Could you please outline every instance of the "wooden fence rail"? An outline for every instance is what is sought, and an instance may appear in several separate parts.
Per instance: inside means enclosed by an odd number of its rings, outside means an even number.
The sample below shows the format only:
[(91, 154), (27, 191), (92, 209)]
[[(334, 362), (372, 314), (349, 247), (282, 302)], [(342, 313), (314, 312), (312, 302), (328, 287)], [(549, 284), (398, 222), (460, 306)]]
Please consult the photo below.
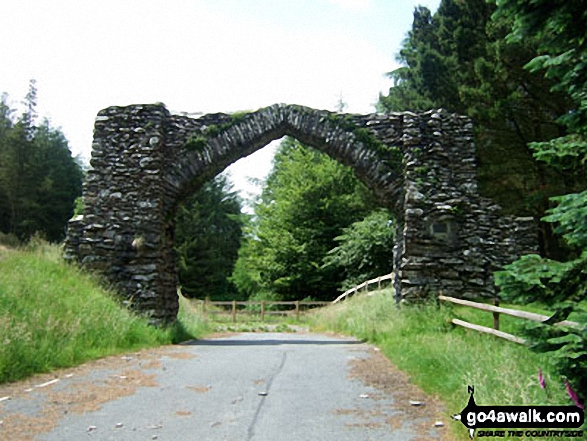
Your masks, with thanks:
[(366, 293), (368, 290), (369, 285), (377, 283), (378, 287), (378, 290), (381, 290), (381, 282), (386, 280), (390, 280), (392, 287), (395, 275), (392, 273), (386, 275), (375, 278), (362, 283), (348, 290), (335, 299), (332, 303), (334, 304), (344, 299), (349, 295), (354, 294), (358, 292), (363, 288)]
[[(521, 344), (525, 344), (525, 340), (521, 338), (499, 330), (499, 314), (504, 314), (515, 317), (539, 322), (543, 322), (549, 318), (548, 316), (524, 311), (500, 307), (496, 305), (490, 305), (441, 295), (437, 298), (442, 301), (456, 304), (493, 313), (494, 319), (494, 327), (490, 328), (474, 324), (455, 318), (451, 320), (453, 324), (480, 332), (486, 333)], [(564, 320), (553, 325), (557, 326), (580, 326), (576, 322)]]
[[(329, 304), (332, 302), (306, 301), (211, 301), (207, 299), (203, 301), (200, 301), (203, 314), (215, 314), (226, 313), (227, 306), (232, 319), (232, 323), (236, 322), (236, 318), (239, 313), (248, 315), (255, 314), (260, 314), (261, 321), (264, 321), (266, 315), (276, 314), (283, 315), (294, 315), (298, 321), (301, 314), (306, 311), (314, 307), (321, 307)], [(271, 310), (271, 306), (289, 306), (289, 309)], [(256, 306), (260, 309), (251, 309), (250, 306)], [(222, 311), (215, 310), (214, 307), (220, 307)], [(245, 308), (239, 310), (239, 307)]]

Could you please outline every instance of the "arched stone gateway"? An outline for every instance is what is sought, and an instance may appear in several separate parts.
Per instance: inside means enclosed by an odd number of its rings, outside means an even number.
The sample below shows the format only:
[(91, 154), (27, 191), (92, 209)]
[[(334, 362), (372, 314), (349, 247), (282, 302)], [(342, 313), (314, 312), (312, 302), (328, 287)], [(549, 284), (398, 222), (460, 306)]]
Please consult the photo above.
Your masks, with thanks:
[(238, 114), (210, 114), (195, 118), (173, 115), (161, 104), (106, 108), (96, 117), (91, 165), (83, 190), (84, 215), (70, 220), (65, 249), (65, 257), (102, 272), (134, 309), (149, 315), (154, 324), (173, 320), (178, 311), (177, 276), (173, 251), (174, 216), (176, 204), (235, 161), (286, 135), (312, 146), (354, 169), (356, 174), (395, 215), (397, 232), (394, 254), (397, 299), (417, 299), (443, 292), (460, 297), (494, 296), (492, 271), (523, 254), (537, 251), (536, 226), (531, 218), (516, 218), (500, 215), (498, 206), (479, 196), (476, 181), (475, 150), (470, 119), (440, 110), (420, 114), (404, 113), (362, 115), (334, 113), (295, 105), (274, 105), (254, 112)]

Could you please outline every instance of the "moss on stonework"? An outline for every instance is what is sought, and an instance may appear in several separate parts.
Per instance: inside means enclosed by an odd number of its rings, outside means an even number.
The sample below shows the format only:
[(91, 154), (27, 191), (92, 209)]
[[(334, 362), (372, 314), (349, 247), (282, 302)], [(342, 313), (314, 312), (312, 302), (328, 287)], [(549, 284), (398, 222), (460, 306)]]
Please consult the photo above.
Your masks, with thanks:
[(225, 124), (217, 125), (216, 124), (212, 124), (206, 127), (206, 128), (203, 133), (206, 137), (210, 138), (218, 136), (221, 133), (229, 127), (231, 126), (230, 122)]
[(357, 140), (364, 144), (368, 148), (378, 154), (383, 159), (389, 158), (393, 160), (397, 160), (401, 164), (402, 156), (400, 149), (396, 146), (388, 146), (379, 141), (367, 128), (356, 128), (352, 131)]
[(231, 121), (231, 125), (239, 124), (240, 123), (244, 121), (245, 119), (252, 111), (239, 111), (231, 114), (230, 113)]
[(426, 175), (431, 171), (429, 166), (427, 165), (422, 165), (414, 168), (414, 172), (419, 175)]
[(202, 151), (205, 147), (207, 145), (208, 139), (207, 137), (200, 135), (199, 135), (189, 138), (185, 145), (186, 150), (191, 151)]
[[(390, 168), (399, 169), (401, 165), (403, 156), (401, 150), (396, 146), (388, 146), (377, 139), (371, 131), (365, 128), (358, 126), (351, 115), (344, 115), (328, 112), (321, 114), (320, 122), (328, 122), (354, 135), (355, 139), (364, 145), (366, 149), (376, 154), (381, 161), (386, 163)], [(186, 149), (190, 151), (200, 151), (205, 147), (210, 139), (218, 136), (230, 129), (232, 127), (245, 121), (247, 116), (252, 112), (248, 111), (241, 111), (230, 114), (230, 121), (220, 124), (212, 124), (206, 127), (201, 134), (195, 135), (188, 140), (185, 145)], [(299, 106), (295, 106), (295, 110), (303, 114), (309, 113), (306, 108)]]
[(392, 168), (398, 169), (402, 162), (403, 156), (401, 150), (396, 146), (387, 146), (376, 138), (371, 131), (365, 128), (357, 126), (351, 115), (346, 115), (342, 116), (334, 113), (329, 113), (320, 118), (321, 122), (327, 121), (337, 125), (344, 130), (353, 134), (356, 140), (360, 142), (369, 150), (373, 152), (384, 162), (385, 162)]
[(209, 138), (215, 137), (219, 135), (236, 125), (242, 123), (251, 112), (249, 111), (240, 111), (234, 113), (230, 115), (230, 121), (219, 125), (213, 124), (209, 126), (204, 130), (203, 135)]
[(251, 112), (247, 111), (241, 111), (230, 115), (231, 119), (229, 122), (217, 125), (215, 124), (211, 124), (204, 129), (202, 133), (193, 136), (189, 138), (185, 145), (186, 150), (191, 151), (202, 151), (205, 147), (210, 139), (218, 136), (235, 125), (236, 125), (244, 121), (246, 117)]

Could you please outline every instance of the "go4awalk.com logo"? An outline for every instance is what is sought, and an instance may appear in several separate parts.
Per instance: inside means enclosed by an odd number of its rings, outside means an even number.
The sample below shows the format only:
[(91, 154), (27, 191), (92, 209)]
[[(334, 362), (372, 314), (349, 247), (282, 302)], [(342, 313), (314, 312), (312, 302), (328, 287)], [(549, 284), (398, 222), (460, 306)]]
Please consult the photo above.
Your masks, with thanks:
[(473, 386), (469, 386), (468, 391), (470, 395), (467, 406), (458, 414), (452, 416), (453, 419), (458, 420), (469, 430), (469, 435), (472, 440), (476, 430), (479, 438), (488, 436), (497, 437), (526, 437), (531, 439), (551, 437), (570, 438), (583, 438), (583, 431), (578, 429), (584, 424), (584, 410), (576, 406), (479, 406), (475, 403)]

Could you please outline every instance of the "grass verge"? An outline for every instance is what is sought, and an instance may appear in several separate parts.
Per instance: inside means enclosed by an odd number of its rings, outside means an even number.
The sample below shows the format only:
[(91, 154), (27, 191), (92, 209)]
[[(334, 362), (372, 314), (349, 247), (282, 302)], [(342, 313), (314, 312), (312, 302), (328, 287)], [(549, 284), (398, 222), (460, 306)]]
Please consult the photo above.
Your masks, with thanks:
[(198, 315), (191, 313), (189, 303), (184, 299), (180, 299), (181, 308), (178, 321), (168, 328), (158, 329), (148, 325), (146, 321), (121, 307), (111, 294), (100, 287), (96, 279), (76, 267), (62, 262), (59, 247), (45, 244), (37, 244), (32, 250), (16, 250), (0, 249), (0, 383), (21, 379), (34, 373), (45, 372), (58, 368), (76, 365), (88, 360), (112, 354), (170, 343), (198, 337), (207, 332), (207, 323)]
[[(446, 404), (448, 413), (446, 418), (455, 439), (468, 439), (467, 431), (461, 423), (450, 421), (449, 415), (460, 412), (468, 402), (467, 385), (475, 385), (475, 401), (480, 405), (568, 405), (572, 404), (565, 392), (563, 384), (551, 365), (547, 355), (533, 353), (523, 346), (494, 337), (450, 325), (450, 319), (456, 317), (475, 323), (486, 324), (491, 321), (491, 313), (448, 305), (439, 307), (433, 304), (396, 308), (390, 291), (382, 291), (369, 296), (355, 297), (340, 304), (322, 309), (308, 316), (312, 328), (319, 331), (330, 330), (353, 335), (377, 345), (396, 366), (410, 375), (412, 381), (427, 393), (438, 397)], [(513, 333), (521, 326), (521, 321), (502, 316), (505, 331)], [(547, 387), (543, 390), (539, 384), (537, 374), (539, 367), (543, 373)]]

